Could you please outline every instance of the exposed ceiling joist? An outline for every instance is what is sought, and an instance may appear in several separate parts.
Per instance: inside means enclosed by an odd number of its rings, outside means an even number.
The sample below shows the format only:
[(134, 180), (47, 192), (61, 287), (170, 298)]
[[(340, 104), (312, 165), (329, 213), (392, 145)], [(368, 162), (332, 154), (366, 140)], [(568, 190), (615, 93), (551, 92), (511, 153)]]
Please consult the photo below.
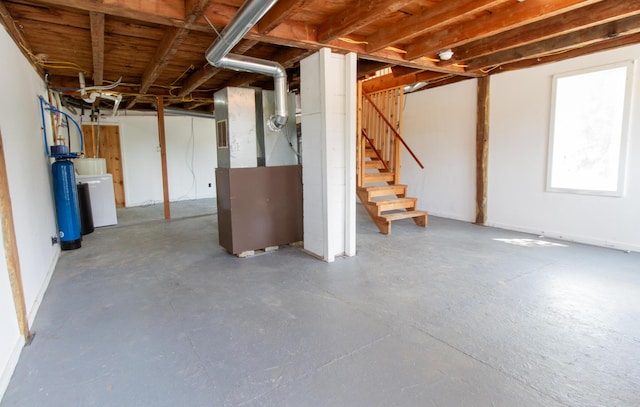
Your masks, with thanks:
[(435, 54), (444, 49), (456, 47), (486, 37), (521, 27), (527, 24), (575, 10), (601, 0), (555, 0), (553, 1), (538, 1), (510, 2), (507, 9), (497, 12), (488, 12), (468, 22), (461, 27), (449, 25), (440, 30), (428, 33), (429, 35), (416, 38), (416, 41), (407, 47), (407, 59), (413, 59)]
[(439, 3), (431, 12), (415, 15), (405, 19), (401, 24), (383, 28), (373, 35), (367, 38), (367, 52), (374, 52), (384, 48), (407, 40), (423, 34), (436, 32), (442, 27), (460, 20), (471, 14), (505, 2), (505, 0), (465, 0), (456, 2), (448, 1)]
[(454, 57), (448, 61), (442, 61), (440, 65), (449, 65), (453, 63), (484, 56), (503, 50), (513, 48), (531, 43), (581, 30), (629, 16), (640, 14), (640, 2), (630, 2), (626, 1), (614, 2), (603, 1), (574, 11), (539, 21), (496, 35), (483, 38), (477, 41), (454, 48)]
[(312, 1), (310, 0), (279, 0), (267, 13), (258, 24), (257, 28), (257, 32), (261, 34), (266, 34), (282, 23), (291, 15)]
[[(325, 46), (338, 53), (356, 53), (358, 57), (358, 78), (367, 77), (383, 67), (391, 67), (393, 74), (373, 80), (366, 86), (400, 86), (426, 80), (429, 87), (573, 56), (632, 43), (640, 29), (640, 21), (632, 17), (640, 15), (640, 4), (635, 1), (579, 0), (438, 0), (279, 0), (231, 51), (257, 58), (275, 60), (287, 68), (290, 78), (298, 78), (299, 61)], [(237, 12), (244, 0), (0, 0), (1, 21), (24, 53), (50, 83), (65, 92), (77, 87), (78, 72), (93, 72), (94, 84), (107, 83), (123, 76), (123, 82), (116, 90), (124, 95), (123, 106), (148, 108), (155, 99), (145, 94), (163, 96), (168, 105), (208, 110), (212, 93), (226, 86), (270, 86), (262, 75), (229, 72), (207, 65), (204, 54), (216, 37), (212, 24), (219, 33)], [(450, 48), (455, 52), (451, 61), (441, 61), (438, 52)]]
[(469, 70), (479, 70), (489, 66), (494, 66), (546, 55), (550, 53), (560, 53), (569, 50), (575, 49), (621, 36), (630, 35), (640, 32), (640, 15), (638, 15), (625, 18), (625, 19), (601, 25), (596, 27), (592, 27), (588, 30), (584, 30), (530, 44), (512, 49), (499, 52), (491, 55), (478, 58), (467, 61)]
[(100, 86), (103, 84), (104, 64), (104, 46), (105, 24), (105, 18), (104, 14), (92, 12), (90, 14), (91, 35), (93, 62), (93, 80), (94, 86)]
[(323, 43), (327, 43), (351, 33), (376, 21), (392, 12), (396, 11), (412, 2), (414, 0), (358, 0), (355, 4), (327, 18), (324, 23), (318, 26), (317, 35), (318, 42)]

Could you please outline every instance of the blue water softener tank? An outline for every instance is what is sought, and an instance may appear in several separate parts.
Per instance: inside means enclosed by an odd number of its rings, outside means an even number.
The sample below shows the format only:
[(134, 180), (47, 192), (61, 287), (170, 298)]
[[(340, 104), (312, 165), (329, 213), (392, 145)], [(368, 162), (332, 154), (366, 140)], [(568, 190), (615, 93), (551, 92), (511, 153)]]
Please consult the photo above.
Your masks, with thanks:
[(75, 171), (73, 163), (68, 159), (58, 159), (52, 164), (53, 184), (55, 199), (61, 249), (66, 250), (76, 249), (81, 247), (81, 231), (80, 214), (78, 197), (75, 176)]

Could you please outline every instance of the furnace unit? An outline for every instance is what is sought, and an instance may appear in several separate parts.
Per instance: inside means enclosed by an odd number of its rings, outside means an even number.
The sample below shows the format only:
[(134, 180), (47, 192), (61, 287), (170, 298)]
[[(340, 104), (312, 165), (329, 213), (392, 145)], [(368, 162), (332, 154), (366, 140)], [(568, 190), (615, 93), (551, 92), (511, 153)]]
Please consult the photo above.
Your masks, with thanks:
[(289, 95), (289, 115), (287, 124), (280, 130), (269, 127), (268, 120), (274, 112), (272, 91), (250, 88), (226, 88), (214, 94), (216, 122), (218, 167), (216, 173), (219, 242), (228, 252), (236, 254), (302, 241), (302, 170), (298, 162), (298, 145), (295, 121), (295, 100), (293, 95)]

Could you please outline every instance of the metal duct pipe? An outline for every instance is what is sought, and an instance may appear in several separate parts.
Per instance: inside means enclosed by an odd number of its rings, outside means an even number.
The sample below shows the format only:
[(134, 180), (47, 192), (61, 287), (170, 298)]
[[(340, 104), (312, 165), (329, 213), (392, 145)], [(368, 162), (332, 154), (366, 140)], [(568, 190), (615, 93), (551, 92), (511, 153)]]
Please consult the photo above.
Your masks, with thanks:
[(287, 91), (286, 72), (283, 66), (276, 62), (241, 55), (229, 54), (231, 50), (278, 0), (247, 0), (240, 8), (236, 14), (223, 30), (217, 40), (210, 46), (205, 55), (206, 59), (211, 65), (222, 68), (268, 75), (274, 77), (275, 115), (269, 121), (269, 125), (277, 130), (285, 126), (288, 114), (286, 97)]

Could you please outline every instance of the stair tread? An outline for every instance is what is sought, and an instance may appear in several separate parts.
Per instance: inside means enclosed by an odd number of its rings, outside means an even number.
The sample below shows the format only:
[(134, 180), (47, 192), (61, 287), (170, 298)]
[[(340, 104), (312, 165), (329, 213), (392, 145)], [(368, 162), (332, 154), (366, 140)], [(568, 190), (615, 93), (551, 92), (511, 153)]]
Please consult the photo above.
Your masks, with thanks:
[(393, 180), (394, 176), (394, 172), (379, 172), (375, 173), (365, 173), (364, 176), (365, 181), (368, 180), (379, 180), (388, 181)]
[(396, 220), (413, 218), (415, 217), (424, 216), (428, 214), (426, 211), (413, 210), (411, 211), (407, 211), (397, 212), (386, 214), (380, 215), (380, 218), (383, 218), (388, 221), (392, 221)]
[(391, 184), (389, 185), (371, 186), (365, 187), (362, 189), (369, 191), (377, 191), (381, 190), (394, 189), (407, 187), (407, 185), (403, 184)]
[(378, 206), (387, 205), (406, 202), (407, 203), (413, 203), (417, 201), (417, 198), (409, 197), (404, 197), (402, 198), (398, 198), (386, 199), (370, 201), (371, 204)]

